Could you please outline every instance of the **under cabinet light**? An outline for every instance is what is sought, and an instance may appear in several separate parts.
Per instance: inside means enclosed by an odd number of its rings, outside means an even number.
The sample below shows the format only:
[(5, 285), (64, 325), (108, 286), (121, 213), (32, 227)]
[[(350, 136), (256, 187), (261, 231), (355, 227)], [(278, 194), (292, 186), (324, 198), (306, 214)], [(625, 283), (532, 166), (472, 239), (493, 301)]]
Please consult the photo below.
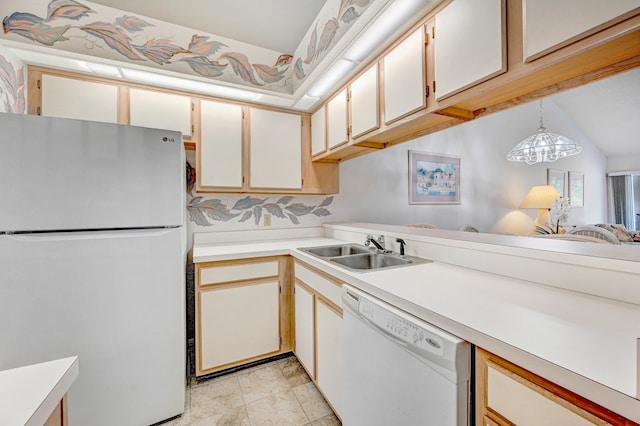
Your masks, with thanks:
[(351, 61), (340, 59), (327, 71), (310, 89), (307, 93), (308, 96), (320, 98), (327, 93), (337, 85), (357, 64)]
[(395, 0), (383, 13), (357, 40), (346, 52), (343, 57), (348, 60), (360, 62), (369, 56), (376, 48), (382, 44), (401, 26), (409, 20), (411, 16), (418, 12), (422, 8), (433, 0)]
[(308, 110), (320, 100), (320, 98), (318, 97), (313, 97), (308, 95), (304, 95), (294, 106), (295, 109), (306, 110)]
[(86, 62), (86, 66), (90, 72), (103, 76), (111, 77), (116, 78), (123, 78), (118, 67), (98, 63)]
[(121, 71), (127, 80), (159, 86), (185, 90), (210, 95), (230, 98), (250, 101), (254, 101), (261, 95), (257, 93), (225, 86), (170, 76), (127, 68), (121, 68)]

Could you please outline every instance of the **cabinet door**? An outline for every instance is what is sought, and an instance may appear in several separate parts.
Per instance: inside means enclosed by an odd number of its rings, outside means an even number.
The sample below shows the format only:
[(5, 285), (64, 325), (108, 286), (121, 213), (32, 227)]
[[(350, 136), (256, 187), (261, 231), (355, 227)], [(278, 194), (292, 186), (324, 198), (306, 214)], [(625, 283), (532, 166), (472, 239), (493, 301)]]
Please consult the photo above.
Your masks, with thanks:
[(327, 147), (326, 138), (326, 129), (325, 110), (324, 106), (312, 115), (311, 122), (311, 152), (312, 156), (317, 155), (326, 151)]
[(480, 348), (476, 348), (475, 364), (476, 384), (476, 423), (488, 426), (509, 425), (517, 424), (521, 426), (554, 425), (582, 426), (591, 425), (630, 424), (629, 420), (576, 394)]
[(242, 160), (243, 156), (242, 133), (242, 107), (238, 105), (218, 102), (207, 101), (203, 100), (201, 104), (201, 140), (197, 146), (200, 165), (198, 172), (199, 186), (239, 188), (243, 187), (243, 167)]
[(383, 86), (385, 123), (390, 123), (413, 112), (426, 107), (426, 91), (425, 50), (424, 39), (425, 41), (424, 27), (421, 27), (401, 42), (382, 59), (383, 71), (383, 76), (382, 80)]
[(251, 108), (250, 117), (250, 188), (263, 188), (300, 189), (302, 185), (301, 119), (300, 115)]
[(436, 100), (451, 95), (506, 71), (506, 41), (504, 0), (454, 0), (435, 16), (435, 60)]
[(318, 386), (322, 391), (338, 415), (340, 415), (342, 406), (342, 386), (343, 363), (342, 356), (343, 346), (342, 317), (331, 308), (318, 299), (316, 304), (317, 332), (317, 382)]
[(178, 131), (182, 133), (184, 139), (190, 139), (192, 134), (191, 117), (191, 99), (186, 96), (131, 88), (129, 93), (130, 101), (130, 125), (171, 130)]
[(347, 91), (345, 88), (327, 103), (327, 114), (326, 118), (327, 122), (327, 141), (328, 149), (332, 149), (348, 141), (348, 136), (347, 129), (348, 125), (347, 108)]
[(279, 351), (279, 282), (275, 280), (254, 284), (248, 284), (218, 289), (214, 287), (200, 293), (201, 366), (201, 370), (205, 370)]
[(295, 305), (295, 352), (299, 360), (312, 378), (315, 378), (315, 360), (314, 349), (315, 345), (314, 318), (314, 295), (298, 284), (294, 284), (294, 289), (295, 297), (294, 301)]
[(524, 61), (530, 61), (579, 39), (594, 33), (623, 19), (625, 14), (632, 11), (640, 6), (640, 0), (618, 0), (614, 1), (590, 0), (523, 0)]
[(350, 88), (351, 94), (350, 98), (351, 120), (351, 136), (353, 140), (361, 135), (379, 127), (378, 116), (379, 118), (378, 107), (379, 103), (378, 98), (378, 68), (376, 63), (352, 83)]
[(42, 74), (42, 116), (77, 119), (102, 122), (117, 123), (118, 119), (118, 86), (109, 84), (61, 77), (50, 75)]
[(578, 414), (581, 410), (574, 406), (569, 407), (560, 403), (559, 398), (555, 401), (540, 391), (536, 391), (533, 385), (529, 383), (523, 378), (516, 380), (517, 376), (489, 365), (487, 371), (487, 406), (505, 418), (519, 425), (563, 425), (584, 426), (596, 424)]

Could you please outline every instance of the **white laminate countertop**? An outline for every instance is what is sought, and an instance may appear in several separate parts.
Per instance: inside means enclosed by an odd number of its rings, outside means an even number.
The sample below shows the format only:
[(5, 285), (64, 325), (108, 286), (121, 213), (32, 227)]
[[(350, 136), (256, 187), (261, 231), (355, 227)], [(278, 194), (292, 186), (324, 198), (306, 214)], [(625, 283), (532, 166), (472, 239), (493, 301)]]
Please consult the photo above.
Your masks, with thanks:
[(640, 308), (636, 305), (438, 262), (362, 273), (350, 271), (296, 249), (345, 242), (329, 238), (304, 238), (300, 239), (194, 245), (193, 258), (195, 263), (222, 260), (277, 255), (291, 255), (395, 306), (468, 341), (507, 359), (618, 413), (640, 423)]
[(71, 386), (79, 374), (78, 356), (67, 358), (0, 371), (0, 424), (4, 426), (40, 426), (44, 424)]

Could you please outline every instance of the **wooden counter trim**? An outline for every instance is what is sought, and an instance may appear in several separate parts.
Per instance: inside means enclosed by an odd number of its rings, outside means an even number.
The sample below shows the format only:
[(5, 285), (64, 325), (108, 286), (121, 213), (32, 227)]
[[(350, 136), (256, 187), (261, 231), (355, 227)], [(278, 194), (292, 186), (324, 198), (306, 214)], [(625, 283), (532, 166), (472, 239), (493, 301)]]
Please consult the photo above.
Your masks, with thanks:
[(475, 351), (476, 383), (476, 420), (482, 419), (486, 416), (500, 425), (512, 425), (512, 423), (488, 407), (487, 382), (488, 368), (489, 364), (493, 368), (562, 406), (595, 424), (606, 424), (626, 426), (638, 426), (638, 424), (611, 411), (568, 390), (498, 356), (476, 347)]

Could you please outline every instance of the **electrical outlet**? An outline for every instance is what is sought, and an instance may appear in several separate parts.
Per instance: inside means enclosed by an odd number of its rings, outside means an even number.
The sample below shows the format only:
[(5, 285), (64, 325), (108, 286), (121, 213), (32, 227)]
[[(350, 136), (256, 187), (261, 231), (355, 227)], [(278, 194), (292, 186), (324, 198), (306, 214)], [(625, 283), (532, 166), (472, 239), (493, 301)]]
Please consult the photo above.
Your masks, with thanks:
[(267, 214), (269, 213), (263, 215), (263, 223), (265, 227), (271, 226), (271, 218), (272, 220), (271, 214)]

